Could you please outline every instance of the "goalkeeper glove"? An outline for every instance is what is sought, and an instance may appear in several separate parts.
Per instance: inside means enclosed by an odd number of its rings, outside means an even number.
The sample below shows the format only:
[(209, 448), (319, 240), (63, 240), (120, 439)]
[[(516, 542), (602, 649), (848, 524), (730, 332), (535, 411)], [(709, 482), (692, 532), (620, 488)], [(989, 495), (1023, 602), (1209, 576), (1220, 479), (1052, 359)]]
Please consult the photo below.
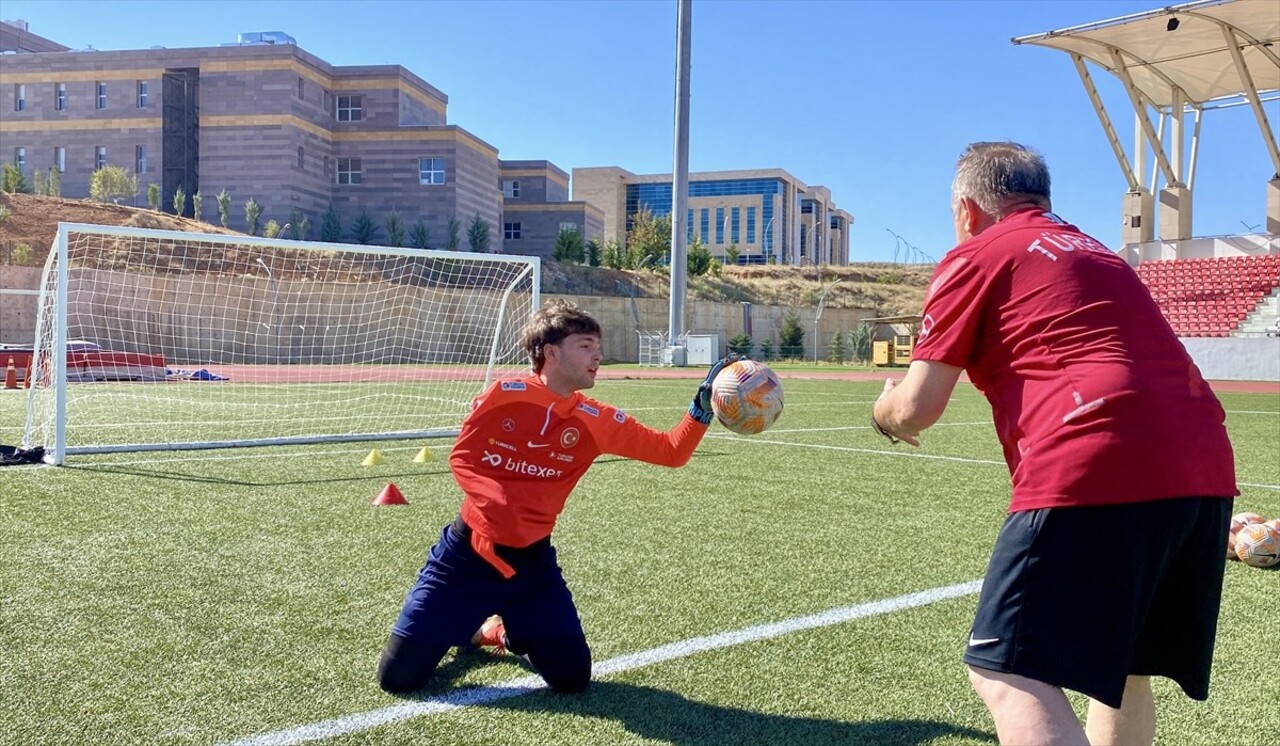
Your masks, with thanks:
[(724, 367), (744, 358), (740, 354), (731, 353), (713, 365), (699, 386), (695, 394), (688, 410), (689, 415), (702, 424), (709, 425), (713, 417), (711, 402), (712, 383)]

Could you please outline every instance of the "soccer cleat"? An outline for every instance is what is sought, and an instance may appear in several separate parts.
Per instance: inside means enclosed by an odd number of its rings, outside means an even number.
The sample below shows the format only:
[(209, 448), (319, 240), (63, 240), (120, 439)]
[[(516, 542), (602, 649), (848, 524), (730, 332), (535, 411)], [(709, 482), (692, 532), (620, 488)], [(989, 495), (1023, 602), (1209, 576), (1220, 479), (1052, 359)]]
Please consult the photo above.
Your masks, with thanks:
[(495, 647), (499, 653), (506, 651), (506, 645), (505, 626), (502, 619), (499, 615), (492, 615), (485, 621), (471, 639), (471, 644), (476, 647)]

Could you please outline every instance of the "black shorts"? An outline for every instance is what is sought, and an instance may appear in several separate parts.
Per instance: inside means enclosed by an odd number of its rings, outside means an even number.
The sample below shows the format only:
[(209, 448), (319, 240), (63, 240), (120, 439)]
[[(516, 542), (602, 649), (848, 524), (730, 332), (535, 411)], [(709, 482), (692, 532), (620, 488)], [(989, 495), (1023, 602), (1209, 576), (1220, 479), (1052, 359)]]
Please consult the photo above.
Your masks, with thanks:
[(994, 546), (964, 660), (972, 667), (1018, 675), (1082, 693), (1112, 707), (1120, 707), (1127, 675), (1157, 675), (1173, 678), (1192, 699), (1206, 699), (1224, 571), (1226, 539), (1233, 500), (1227, 498), (1184, 498), (1094, 507), (1049, 508), (1009, 514)]

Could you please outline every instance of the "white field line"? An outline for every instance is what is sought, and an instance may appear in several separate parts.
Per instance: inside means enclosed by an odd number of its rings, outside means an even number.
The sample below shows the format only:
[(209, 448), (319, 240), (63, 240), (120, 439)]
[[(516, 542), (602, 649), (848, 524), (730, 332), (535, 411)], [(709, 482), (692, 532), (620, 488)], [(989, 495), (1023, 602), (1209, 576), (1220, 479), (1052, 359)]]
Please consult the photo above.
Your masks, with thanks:
[[(814, 614), (676, 642), (647, 650), (616, 657), (593, 665), (593, 678), (600, 678), (709, 651), (770, 639), (801, 631), (844, 623), (858, 619), (890, 613), (975, 594), (981, 589), (981, 579), (857, 605), (835, 608)], [(230, 746), (287, 746), (354, 733), (405, 720), (499, 701), (545, 688), (545, 683), (535, 674), (498, 684), (460, 690), (421, 701), (410, 702), (279, 731), (264, 733), (233, 742)]]
[(1280, 490), (1280, 485), (1249, 483), (1238, 482), (1237, 487), (1246, 487), (1275, 490)]
[(1264, 415), (1280, 415), (1280, 411), (1252, 410), (1223, 410), (1228, 414), (1241, 414)]

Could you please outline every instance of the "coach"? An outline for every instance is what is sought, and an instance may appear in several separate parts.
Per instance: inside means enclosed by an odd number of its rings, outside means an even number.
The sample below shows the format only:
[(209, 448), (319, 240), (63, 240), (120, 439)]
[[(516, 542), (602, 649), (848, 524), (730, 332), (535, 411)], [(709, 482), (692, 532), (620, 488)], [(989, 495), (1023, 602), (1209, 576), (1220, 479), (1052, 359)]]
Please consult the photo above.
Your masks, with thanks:
[[(1232, 453), (1221, 406), (1134, 271), (1118, 255), (1050, 212), (1050, 177), (1043, 158), (1023, 145), (1008, 143), (972, 143), (959, 160), (951, 196), (958, 245), (939, 264), (928, 289), (912, 363), (900, 384), (889, 379), (872, 412), (873, 427), (888, 438), (918, 445), (918, 434), (941, 417), (962, 369), (991, 403), (995, 427), (1012, 479), (1012, 503), (994, 547), (965, 654), (973, 687), (991, 712), (1002, 744), (1152, 744), (1156, 726), (1150, 676), (1170, 676), (1194, 700), (1207, 698), (1232, 497), (1237, 494)], [(1083, 728), (1062, 689), (1080, 691), (1091, 699)]]

